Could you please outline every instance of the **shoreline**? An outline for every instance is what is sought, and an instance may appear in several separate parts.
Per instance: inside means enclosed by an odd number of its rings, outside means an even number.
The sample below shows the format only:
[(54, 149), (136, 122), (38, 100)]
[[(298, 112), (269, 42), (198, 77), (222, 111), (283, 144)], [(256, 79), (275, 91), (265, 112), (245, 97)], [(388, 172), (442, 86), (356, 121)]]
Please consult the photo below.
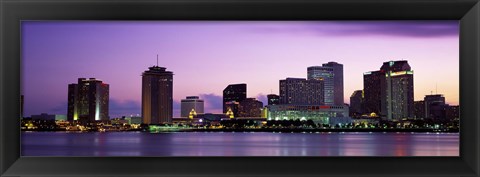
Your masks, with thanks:
[[(444, 130), (420, 129), (282, 129), (265, 128), (261, 129), (187, 129), (171, 131), (151, 131), (139, 130), (117, 131), (107, 131), (101, 133), (116, 132), (142, 132), (157, 133), (180, 132), (256, 132), (279, 133), (313, 133), (320, 132), (324, 133), (333, 132), (384, 132), (393, 133), (397, 132), (408, 133), (410, 132), (415, 133), (460, 133), (459, 129), (451, 130)], [(99, 132), (97, 131), (76, 131), (54, 130), (21, 130), (21, 132), (67, 132), (84, 133)]]

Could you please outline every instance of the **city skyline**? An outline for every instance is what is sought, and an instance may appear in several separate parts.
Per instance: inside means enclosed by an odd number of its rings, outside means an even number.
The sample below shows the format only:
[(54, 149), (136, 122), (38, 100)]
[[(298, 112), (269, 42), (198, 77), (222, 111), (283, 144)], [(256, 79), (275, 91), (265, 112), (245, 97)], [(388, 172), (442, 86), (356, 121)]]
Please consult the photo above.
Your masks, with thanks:
[[(445, 95), (446, 102), (453, 105), (458, 105), (458, 21), (444, 21), (442, 22), (396, 22), (233, 22), (97, 22), (27, 22), (22, 24), (23, 63), (24, 75), (25, 115), (48, 113), (66, 114), (66, 85), (82, 77), (93, 77), (98, 78), (111, 85), (111, 117), (141, 113), (141, 72), (155, 64), (157, 52), (159, 56), (159, 65), (167, 68), (174, 73), (174, 117), (178, 117), (180, 108), (180, 100), (186, 96), (195, 95), (205, 100), (205, 112), (222, 113), (222, 91), (228, 84), (247, 83), (247, 97), (254, 97), (266, 104), (266, 94), (278, 94), (278, 81), (288, 77), (307, 78), (307, 67), (320, 65), (332, 61), (344, 64), (344, 101), (349, 104), (349, 96), (355, 91), (363, 88), (363, 73), (375, 70), (380, 67), (383, 61), (407, 59), (415, 72), (415, 100), (419, 100), (438, 89), (438, 93)], [(372, 57), (371, 51), (361, 55), (357, 50), (376, 47), (386, 49), (382, 44), (389, 44), (390, 55), (380, 52), (378, 57)], [(157, 38), (152, 39), (130, 31), (157, 33)], [(339, 46), (347, 45), (355, 55), (341, 50)], [(143, 41), (153, 43), (159, 46), (140, 45)], [(40, 45), (46, 38), (50, 39), (49, 45)], [(272, 49), (274, 51), (260, 51), (256, 48)], [(69, 73), (64, 76), (54, 76), (55, 73)], [(406, 30), (392, 30), (395, 25)], [(229, 47), (220, 48), (222, 44), (233, 44)], [(166, 40), (156, 43), (158, 36)], [(332, 26), (336, 26), (340, 31), (332, 31)], [(99, 42), (95, 45), (88, 45), (93, 41)], [(312, 45), (330, 49), (310, 47)], [(112, 30), (112, 34), (107, 34), (107, 30)], [(354, 44), (359, 40), (365, 43)], [(295, 58), (292, 63), (288, 58)], [(175, 47), (182, 50), (171, 50)], [(366, 61), (353, 60), (360, 58)], [(432, 79), (437, 75), (439, 80)], [(323, 46), (325, 42), (331, 45)], [(383, 28), (386, 32), (378, 31)], [(152, 29), (162, 29), (158, 31)]]

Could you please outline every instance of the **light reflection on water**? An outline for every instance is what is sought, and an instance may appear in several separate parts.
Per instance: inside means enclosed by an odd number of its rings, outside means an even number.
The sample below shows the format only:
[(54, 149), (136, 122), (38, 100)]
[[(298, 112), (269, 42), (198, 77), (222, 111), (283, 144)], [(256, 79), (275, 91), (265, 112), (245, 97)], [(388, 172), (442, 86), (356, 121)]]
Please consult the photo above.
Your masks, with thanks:
[(459, 156), (459, 133), (451, 133), (436, 134), (432, 133), (349, 133), (295, 133), (239, 132), (235, 133), (227, 132), (166, 133), (156, 134), (133, 132), (81, 133), (66, 132), (22, 132), (22, 156), (29, 156)]

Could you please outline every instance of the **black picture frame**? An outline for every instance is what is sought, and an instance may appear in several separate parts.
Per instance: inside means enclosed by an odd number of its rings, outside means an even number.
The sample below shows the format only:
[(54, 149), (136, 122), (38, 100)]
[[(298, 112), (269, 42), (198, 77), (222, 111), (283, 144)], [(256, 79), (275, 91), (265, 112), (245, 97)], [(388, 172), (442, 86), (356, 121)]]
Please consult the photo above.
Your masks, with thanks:
[[(479, 153), (480, 146), (479, 125), (480, 55), (480, 5), (477, 0), (138, 0), (0, 0), (1, 29), (0, 68), (0, 176), (480, 176)], [(460, 100), (461, 106), (460, 157), (275, 157), (101, 157), (20, 157), (20, 83), (21, 57), (20, 40), (20, 24), (21, 20), (460, 20)]]

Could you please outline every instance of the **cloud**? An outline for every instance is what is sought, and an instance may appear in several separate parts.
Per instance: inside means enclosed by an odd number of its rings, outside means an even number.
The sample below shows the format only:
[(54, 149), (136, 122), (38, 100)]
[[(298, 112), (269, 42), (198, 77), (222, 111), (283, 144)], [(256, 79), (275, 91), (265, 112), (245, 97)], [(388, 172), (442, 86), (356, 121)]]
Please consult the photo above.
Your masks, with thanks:
[(109, 102), (109, 114), (111, 118), (119, 117), (123, 116), (141, 114), (141, 104), (138, 102), (131, 100), (124, 101), (120, 101), (115, 99), (110, 99)]
[(219, 113), (223, 111), (223, 96), (220, 95), (216, 95), (212, 93), (208, 94), (200, 94), (199, 97), (204, 100), (205, 106), (205, 112)]
[(267, 95), (262, 93), (259, 93), (256, 97), (256, 99), (262, 102), (264, 106), (269, 104), (268, 103)]
[(289, 24), (285, 25), (280, 24), (257, 28), (255, 31), (272, 34), (273, 33), (289, 33), (297, 35), (300, 34), (313, 35), (336, 36), (393, 36), (404, 37), (427, 38), (436, 37), (455, 36), (459, 36), (459, 25), (458, 21), (344, 21), (328, 22), (322, 21), (324, 22), (303, 22), (296, 25)]
[(173, 100), (173, 117), (180, 117), (181, 115), (181, 101)]
[(68, 103), (66, 102), (62, 102), (62, 103), (56, 106), (51, 108), (48, 113), (51, 114), (59, 114), (66, 115), (68, 107)]

